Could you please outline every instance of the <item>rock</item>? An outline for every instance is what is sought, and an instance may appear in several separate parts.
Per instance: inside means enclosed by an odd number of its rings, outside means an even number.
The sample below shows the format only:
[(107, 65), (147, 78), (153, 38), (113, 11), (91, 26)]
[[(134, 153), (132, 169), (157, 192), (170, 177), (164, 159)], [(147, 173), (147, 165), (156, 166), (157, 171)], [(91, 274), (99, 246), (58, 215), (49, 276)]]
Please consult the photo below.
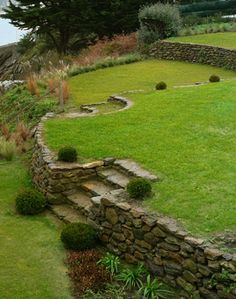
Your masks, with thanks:
[(187, 270), (186, 269), (183, 273), (183, 276), (185, 280), (193, 284), (198, 281), (197, 277), (189, 271)]
[(174, 251), (179, 251), (180, 247), (177, 245), (170, 244), (163, 242), (161, 243), (159, 243), (159, 247), (164, 249), (167, 250), (172, 251), (176, 252)]
[(204, 251), (205, 254), (209, 260), (215, 260), (219, 259), (222, 255), (223, 253), (217, 249), (207, 247)]
[(178, 277), (177, 280), (177, 284), (184, 289), (187, 293), (191, 294), (195, 290), (194, 286), (189, 283), (182, 278), (180, 277)]
[(132, 264), (137, 264), (138, 260), (133, 256), (127, 253), (126, 252), (124, 256), (126, 261), (126, 262)]
[(143, 240), (135, 240), (135, 244), (139, 246), (141, 248), (148, 249), (146, 250), (151, 250), (152, 248), (152, 246), (150, 244)]
[(166, 237), (166, 233), (163, 232), (160, 228), (156, 226), (156, 227), (153, 228), (151, 232), (157, 237), (161, 237), (162, 238)]
[(203, 275), (207, 277), (211, 274), (211, 272), (209, 268), (205, 266), (199, 264), (198, 267), (198, 271)]
[(137, 258), (139, 260), (144, 260), (144, 256), (143, 253), (140, 252), (136, 250), (134, 253), (135, 258)]
[(112, 236), (112, 238), (116, 240), (121, 242), (125, 241), (125, 236), (123, 234), (119, 233), (113, 233)]
[(185, 236), (185, 241), (190, 245), (194, 247), (198, 247), (202, 245), (204, 242), (204, 240), (202, 239), (192, 237), (188, 236), (186, 238)]
[(176, 276), (176, 275), (180, 275), (182, 272), (182, 268), (180, 264), (167, 260), (164, 260), (163, 263), (166, 273)]
[(185, 260), (184, 260), (183, 264), (183, 268), (188, 270), (192, 272), (192, 273), (196, 273), (197, 271), (197, 267), (196, 263), (192, 260), (191, 259), (187, 259)]
[(144, 239), (145, 241), (153, 246), (155, 246), (158, 242), (159, 241), (157, 237), (155, 237), (155, 235), (153, 233), (149, 232), (144, 235)]
[(105, 214), (106, 218), (110, 224), (111, 223), (113, 225), (117, 224), (118, 220), (118, 216), (114, 208), (107, 208)]

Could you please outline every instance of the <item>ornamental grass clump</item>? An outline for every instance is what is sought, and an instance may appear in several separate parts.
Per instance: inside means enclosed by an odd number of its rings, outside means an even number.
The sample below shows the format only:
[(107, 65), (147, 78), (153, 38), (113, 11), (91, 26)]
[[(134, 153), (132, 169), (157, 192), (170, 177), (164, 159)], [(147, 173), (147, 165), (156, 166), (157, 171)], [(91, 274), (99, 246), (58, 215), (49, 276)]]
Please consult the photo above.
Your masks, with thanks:
[(218, 75), (214, 75), (214, 74), (210, 76), (209, 81), (212, 83), (220, 82), (220, 77)]
[(5, 140), (6, 139), (2, 138), (0, 140), (0, 159), (4, 159), (8, 161), (12, 161), (16, 153), (16, 146), (14, 142)]
[(91, 249), (95, 247), (97, 242), (97, 233), (93, 228), (93, 227), (87, 224), (81, 223), (72, 223), (67, 225), (66, 225), (61, 234), (61, 240), (67, 249), (83, 251), (84, 250)]
[(157, 89), (155, 90), (163, 90), (167, 89), (167, 84), (165, 82), (161, 81), (162, 82), (157, 83), (155, 88)]
[(127, 186), (127, 191), (129, 194), (131, 198), (138, 199), (142, 199), (147, 196), (151, 194), (152, 188), (152, 187), (149, 181), (145, 179), (141, 178), (135, 178), (130, 181)]
[(78, 158), (77, 150), (75, 148), (71, 147), (64, 147), (60, 149), (58, 153), (58, 159), (59, 161), (68, 162), (76, 162)]
[(46, 203), (46, 199), (43, 194), (33, 189), (27, 189), (23, 190), (17, 195), (16, 200), (16, 208), (19, 213), (23, 215), (33, 215), (41, 213), (46, 207), (47, 201)]

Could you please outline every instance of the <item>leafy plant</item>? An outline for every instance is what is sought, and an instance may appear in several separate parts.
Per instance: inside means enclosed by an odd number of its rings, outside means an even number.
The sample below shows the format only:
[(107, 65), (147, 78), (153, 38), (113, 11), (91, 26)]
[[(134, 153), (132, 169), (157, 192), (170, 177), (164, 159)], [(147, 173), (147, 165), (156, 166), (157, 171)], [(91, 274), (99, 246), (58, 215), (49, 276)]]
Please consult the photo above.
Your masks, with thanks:
[(46, 205), (46, 200), (43, 194), (33, 189), (25, 189), (18, 194), (16, 198), (16, 208), (19, 213), (25, 215), (33, 215), (37, 214), (41, 212), (45, 209)]
[(67, 257), (67, 263), (69, 267), (69, 275), (73, 282), (74, 286), (75, 293), (79, 295), (78, 297), (81, 298), (81, 294), (86, 293), (85, 298), (102, 298), (95, 292), (105, 289), (106, 284), (110, 279), (109, 274), (103, 265), (98, 265), (98, 261), (101, 257), (101, 253), (93, 249), (92, 250), (80, 251), (79, 252), (73, 251), (69, 251)]
[(144, 44), (149, 44), (153, 43), (158, 40), (166, 38), (172, 36), (176, 36), (181, 27), (181, 19), (179, 11), (177, 7), (169, 4), (156, 3), (156, 4), (148, 6), (141, 9), (139, 13), (140, 29), (138, 32), (138, 38), (140, 43), (146, 45)]
[(67, 224), (62, 231), (61, 236), (61, 240), (64, 244), (67, 249), (78, 250), (86, 250), (95, 247), (97, 240), (97, 232), (90, 225), (82, 223), (70, 223), (72, 224)]
[(117, 278), (120, 281), (124, 284), (124, 287), (129, 289), (130, 290), (133, 288), (141, 288), (142, 284), (142, 280), (143, 276), (146, 272), (146, 270), (142, 263), (139, 266), (133, 269), (128, 268), (123, 270)]
[(211, 83), (220, 82), (220, 77), (217, 75), (211, 75), (209, 79), (209, 80)]
[(116, 274), (120, 271), (120, 260), (118, 256), (113, 255), (109, 253), (108, 253), (101, 259), (100, 259), (98, 263), (103, 265), (111, 274), (112, 276)]
[(141, 178), (135, 178), (130, 181), (127, 186), (127, 191), (129, 194), (131, 198), (139, 199), (143, 199), (143, 198), (151, 193), (152, 187), (149, 181), (145, 179)]
[(142, 297), (144, 299), (154, 299), (169, 298), (167, 297), (173, 293), (169, 291), (164, 287), (164, 286), (162, 283), (158, 282), (159, 281), (155, 278), (154, 280), (151, 280), (151, 276), (149, 274), (147, 277), (146, 283), (142, 285), (140, 289), (139, 288), (139, 293)]
[(77, 160), (77, 155), (78, 157), (77, 150), (75, 148), (71, 147), (67, 146), (69, 147), (64, 147), (59, 150), (58, 155), (58, 159), (59, 161), (68, 162), (76, 162)]
[(163, 90), (167, 89), (167, 84), (164, 82), (162, 81), (156, 84), (156, 90)]

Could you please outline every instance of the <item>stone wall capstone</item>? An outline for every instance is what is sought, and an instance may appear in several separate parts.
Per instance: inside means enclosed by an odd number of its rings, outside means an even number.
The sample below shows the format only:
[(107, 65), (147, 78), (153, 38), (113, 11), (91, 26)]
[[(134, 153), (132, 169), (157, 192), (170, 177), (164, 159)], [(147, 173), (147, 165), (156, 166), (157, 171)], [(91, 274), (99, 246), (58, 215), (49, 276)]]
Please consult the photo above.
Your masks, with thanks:
[(193, 63), (206, 64), (213, 66), (221, 67), (236, 71), (236, 50), (217, 47), (206, 45), (187, 43), (178, 42), (160, 41), (151, 46), (149, 52), (149, 56), (161, 59), (172, 60), (184, 61)]

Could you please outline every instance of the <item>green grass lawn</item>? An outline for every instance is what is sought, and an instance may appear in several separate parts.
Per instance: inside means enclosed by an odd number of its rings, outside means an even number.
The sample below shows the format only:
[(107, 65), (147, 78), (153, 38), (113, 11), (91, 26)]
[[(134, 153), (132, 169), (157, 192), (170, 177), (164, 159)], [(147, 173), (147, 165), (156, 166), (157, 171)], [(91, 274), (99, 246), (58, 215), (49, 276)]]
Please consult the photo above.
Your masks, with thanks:
[(71, 298), (69, 290), (69, 283), (65, 267), (63, 261), (65, 254), (59, 239), (59, 231), (55, 223), (49, 218), (45, 216), (29, 217), (23, 217), (15, 214), (14, 199), (19, 189), (29, 184), (29, 179), (22, 161), (18, 160), (13, 162), (0, 162), (0, 254), (0, 298), (9, 299), (53, 299), (58, 298), (63, 299), (67, 299)]
[(181, 42), (187, 42), (200, 44), (204, 44), (221, 47), (226, 48), (231, 48), (235, 49), (236, 47), (236, 32), (224, 32), (220, 33), (217, 33), (203, 34), (188, 36), (176, 37), (168, 39), (168, 40), (172, 41)]
[[(197, 81), (204, 81), (210, 73), (217, 73), (226, 78), (233, 77), (235, 73), (203, 66), (177, 63), (147, 61), (145, 70), (145, 62), (127, 67), (123, 67), (127, 72), (123, 71), (123, 76), (117, 76), (121, 71), (122, 67), (99, 71), (77, 77), (72, 79), (72, 89), (75, 85), (81, 87), (82, 92), (78, 98), (78, 103), (85, 100), (87, 93), (90, 99), (94, 95), (95, 100), (99, 100), (117, 90), (127, 89), (128, 85), (147, 90), (145, 93), (129, 94), (128, 97), (133, 100), (135, 104), (131, 109), (110, 115), (101, 115), (93, 118), (73, 119), (56, 119), (48, 121), (45, 128), (45, 137), (48, 144), (56, 152), (61, 146), (70, 145), (78, 149), (80, 156), (87, 158), (102, 158), (110, 156), (122, 158), (131, 158), (138, 162), (155, 173), (161, 175), (162, 181), (154, 184), (155, 196), (146, 202), (146, 206), (150, 208), (178, 218), (192, 231), (200, 234), (211, 233), (235, 228), (236, 224), (235, 210), (236, 206), (236, 116), (236, 102), (235, 98), (236, 86), (236, 80), (202, 86), (172, 89), (165, 91), (155, 92), (151, 90), (154, 83), (154, 74), (155, 66), (161, 65), (166, 66), (155, 72), (159, 78), (165, 77), (169, 85), (189, 83)], [(132, 82), (132, 75), (135, 68), (144, 70), (136, 77)], [(137, 77), (142, 84), (135, 86)], [(173, 67), (173, 72), (167, 71), (168, 67)], [(129, 67), (132, 71), (130, 75)]]
[(142, 89), (146, 91), (152, 91), (157, 83), (160, 81), (164, 81), (171, 87), (175, 85), (192, 84), (196, 82), (203, 82), (207, 81), (211, 74), (215, 73), (220, 75), (223, 79), (235, 77), (235, 73), (231, 71), (225, 70), (204, 65), (191, 64), (182, 62), (154, 60), (148, 60), (142, 62), (100, 70), (77, 76), (70, 79), (70, 84), (73, 102), (76, 105), (90, 103), (94, 103), (106, 100), (110, 95), (131, 90), (138, 90)]

